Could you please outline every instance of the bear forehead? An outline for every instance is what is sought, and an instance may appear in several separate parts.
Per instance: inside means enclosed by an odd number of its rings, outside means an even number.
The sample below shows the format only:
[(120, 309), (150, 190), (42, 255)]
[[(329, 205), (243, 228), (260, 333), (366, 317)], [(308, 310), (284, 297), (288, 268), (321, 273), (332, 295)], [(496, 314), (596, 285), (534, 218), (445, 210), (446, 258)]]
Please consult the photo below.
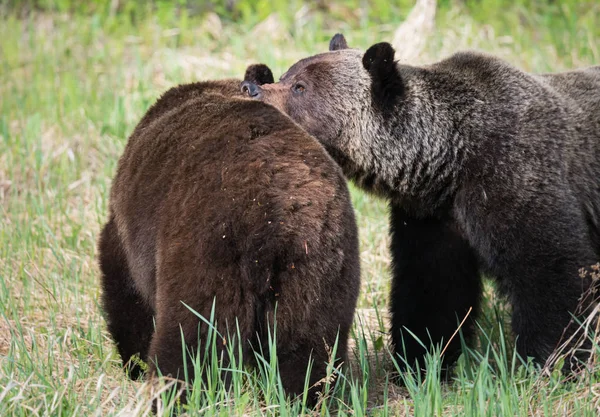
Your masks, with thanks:
[(302, 59), (293, 65), (280, 77), (279, 81), (284, 82), (289, 80), (295, 76), (306, 73), (317, 74), (332, 69), (341, 64), (350, 63), (354, 61), (359, 62), (362, 55), (360, 51), (351, 49), (345, 49), (347, 50), (342, 50), (326, 52)]

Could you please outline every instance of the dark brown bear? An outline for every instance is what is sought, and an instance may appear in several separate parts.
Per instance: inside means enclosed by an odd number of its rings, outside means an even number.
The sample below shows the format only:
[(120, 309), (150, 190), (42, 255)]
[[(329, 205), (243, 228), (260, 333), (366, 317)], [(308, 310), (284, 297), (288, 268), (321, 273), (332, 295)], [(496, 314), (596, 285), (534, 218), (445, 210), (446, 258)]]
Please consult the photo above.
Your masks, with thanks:
[[(236, 333), (236, 319), (242, 341), (244, 362), (252, 364), (251, 346), (268, 348), (267, 336), (272, 327), (276, 304), (277, 348), (282, 383), (288, 394), (302, 393), (310, 356), (314, 361), (309, 382), (311, 386), (325, 375), (328, 350), (339, 336), (337, 359), (345, 360), (349, 333), (359, 289), (359, 262), (357, 230), (348, 190), (342, 173), (320, 144), (285, 116), (269, 105), (239, 97), (239, 81), (229, 80), (181, 85), (168, 91), (151, 107), (131, 136), (119, 163), (110, 196), (109, 219), (99, 239), (99, 261), (102, 274), (103, 304), (109, 328), (124, 364), (136, 379), (141, 373), (140, 367), (129, 361), (136, 353), (149, 362), (151, 376), (158, 366), (162, 374), (183, 378), (182, 330), (188, 350), (196, 352), (198, 338), (204, 342), (208, 329), (183, 303), (208, 319), (215, 300), (215, 318), (220, 334)], [(235, 340), (223, 339), (217, 344), (220, 351)], [(314, 400), (318, 387), (312, 389), (309, 400)], [(193, 369), (188, 357), (188, 373)]]
[[(276, 84), (257, 85), (249, 80), (242, 85), (251, 96), (279, 108), (321, 141), (348, 176), (365, 189), (390, 199), (393, 274), (391, 293), (391, 335), (397, 352), (411, 365), (423, 364), (424, 346), (412, 337), (414, 333), (429, 349), (429, 341), (441, 347), (449, 341), (461, 320), (471, 311), (470, 318), (477, 318), (481, 292), (480, 273), (493, 277), (514, 308), (512, 321), (518, 352), (543, 364), (576, 327), (573, 313), (581, 319), (591, 297), (580, 299), (590, 287), (590, 278), (581, 279), (577, 271), (600, 260), (600, 66), (554, 74), (528, 74), (493, 56), (469, 52), (459, 53), (431, 65), (420, 67), (399, 64), (389, 43), (376, 44), (364, 52), (348, 48), (343, 36), (337, 35), (330, 41), (330, 52), (306, 58), (293, 65)], [(455, 337), (445, 352), (449, 364), (460, 354), (460, 338)], [(467, 340), (473, 335), (474, 326), (467, 321), (462, 331)]]

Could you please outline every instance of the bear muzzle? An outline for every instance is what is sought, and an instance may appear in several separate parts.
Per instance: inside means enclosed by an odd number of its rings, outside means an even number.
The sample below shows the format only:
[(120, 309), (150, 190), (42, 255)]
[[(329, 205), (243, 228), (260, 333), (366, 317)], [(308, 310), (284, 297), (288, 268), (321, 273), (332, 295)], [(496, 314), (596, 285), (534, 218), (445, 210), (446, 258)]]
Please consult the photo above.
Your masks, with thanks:
[(246, 93), (250, 98), (256, 99), (260, 99), (262, 96), (262, 90), (260, 86), (259, 86), (255, 83), (251, 81), (243, 81), (241, 84), (241, 89), (242, 93)]

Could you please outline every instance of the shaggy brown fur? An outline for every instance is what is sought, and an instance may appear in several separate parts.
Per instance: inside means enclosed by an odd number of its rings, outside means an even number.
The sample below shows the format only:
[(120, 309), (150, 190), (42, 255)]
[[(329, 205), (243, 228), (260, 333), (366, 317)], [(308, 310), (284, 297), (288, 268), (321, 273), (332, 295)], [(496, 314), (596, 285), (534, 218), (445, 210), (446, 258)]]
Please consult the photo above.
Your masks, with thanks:
[[(348, 191), (342, 172), (318, 142), (271, 106), (239, 97), (239, 80), (181, 85), (167, 92), (146, 114), (128, 141), (110, 193), (110, 213), (99, 242), (99, 257), (102, 274), (103, 302), (109, 328), (125, 365), (130, 366), (131, 376), (138, 377), (140, 368), (127, 362), (136, 353), (149, 361), (151, 375), (159, 368), (162, 374), (183, 378), (181, 330), (192, 353), (207, 334), (207, 328), (183, 303), (209, 319), (215, 301), (215, 321), (223, 337), (239, 328), (245, 362), (252, 363), (251, 345), (266, 348), (277, 302), (277, 350), (283, 386), (291, 394), (302, 393), (310, 354), (314, 362), (310, 379), (311, 386), (324, 376), (328, 353), (325, 345), (333, 346), (339, 331), (338, 359), (345, 360), (348, 335), (359, 290), (359, 265), (357, 231)], [(224, 339), (218, 349), (236, 340)]]

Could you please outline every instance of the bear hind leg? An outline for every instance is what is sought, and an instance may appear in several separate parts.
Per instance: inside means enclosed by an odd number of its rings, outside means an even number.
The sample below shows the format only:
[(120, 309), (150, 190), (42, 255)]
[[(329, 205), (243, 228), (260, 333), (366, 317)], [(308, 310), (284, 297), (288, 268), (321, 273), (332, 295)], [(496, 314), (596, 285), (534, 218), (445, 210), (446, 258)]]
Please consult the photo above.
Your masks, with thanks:
[(141, 360), (145, 361), (154, 329), (153, 322), (153, 314), (151, 309), (135, 290), (130, 276), (124, 251), (120, 240), (117, 234), (116, 225), (112, 216), (102, 230), (98, 246), (103, 294), (102, 295), (102, 303), (106, 318), (109, 331), (116, 345), (123, 362), (124, 369), (132, 379), (138, 379), (143, 373), (143, 366), (131, 358), (138, 353)]
[[(575, 199), (566, 199), (558, 193), (550, 200), (534, 201), (527, 206), (527, 212), (511, 211), (512, 207), (508, 206), (501, 212), (484, 215), (474, 203), (470, 207), (471, 216), (464, 228), (472, 231), (472, 240), (480, 242), (481, 258), (492, 275), (496, 277), (500, 291), (507, 296), (513, 308), (512, 325), (516, 338), (517, 350), (522, 359), (532, 358), (542, 366), (566, 341), (568, 349), (575, 348), (568, 355), (570, 361), (584, 359), (586, 347), (578, 348), (569, 341), (589, 310), (594, 297), (587, 297), (591, 282), (589, 277), (582, 279), (579, 275), (580, 268), (592, 265), (598, 261), (585, 219), (579, 211)], [(588, 342), (583, 337), (582, 341), (585, 346)]]

